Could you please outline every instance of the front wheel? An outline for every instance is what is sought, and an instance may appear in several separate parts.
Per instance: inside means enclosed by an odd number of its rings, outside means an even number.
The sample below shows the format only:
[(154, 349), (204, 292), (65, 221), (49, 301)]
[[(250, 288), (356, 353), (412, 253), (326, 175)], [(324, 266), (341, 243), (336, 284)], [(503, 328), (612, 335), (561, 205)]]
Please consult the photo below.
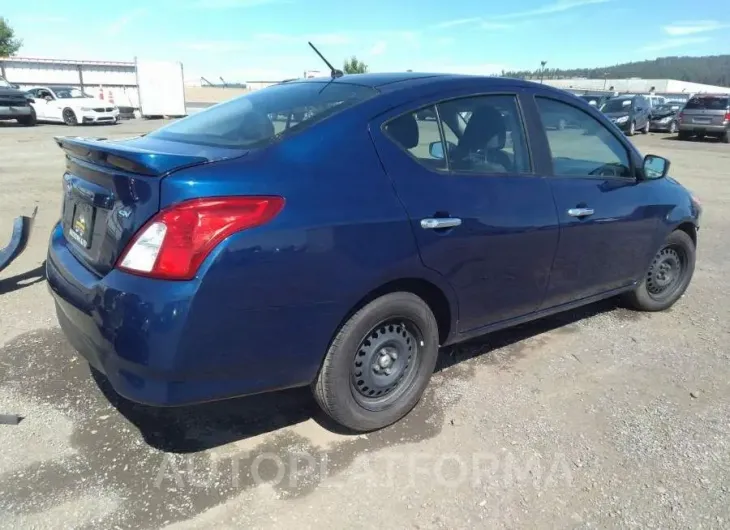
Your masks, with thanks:
[(74, 111), (69, 108), (63, 109), (62, 117), (65, 124), (70, 126), (74, 126), (78, 124), (78, 120), (77, 119)]
[(675, 134), (676, 132), (676, 122), (672, 121), (669, 126), (669, 128), (668, 130), (669, 134)]
[(341, 328), (330, 345), (319, 374), (313, 384), (314, 397), (325, 413), (338, 423), (354, 431), (371, 431), (387, 426), (401, 419), (416, 405), (423, 393), (435, 368), (439, 347), (438, 326), (432, 311), (420, 297), (408, 292), (396, 292), (377, 298), (355, 313)]
[(649, 134), (651, 125), (649, 120), (648, 120), (642, 130), (642, 133), (645, 134)]
[(635, 123), (633, 122), (631, 122), (629, 126), (629, 129), (627, 133), (627, 136), (634, 136), (634, 135), (636, 131)]
[(643, 280), (634, 291), (630, 292), (626, 297), (629, 304), (640, 311), (661, 311), (669, 308), (683, 295), (691, 280), (695, 268), (696, 250), (695, 245), (691, 237), (683, 231), (677, 230), (672, 232), (655, 256)]

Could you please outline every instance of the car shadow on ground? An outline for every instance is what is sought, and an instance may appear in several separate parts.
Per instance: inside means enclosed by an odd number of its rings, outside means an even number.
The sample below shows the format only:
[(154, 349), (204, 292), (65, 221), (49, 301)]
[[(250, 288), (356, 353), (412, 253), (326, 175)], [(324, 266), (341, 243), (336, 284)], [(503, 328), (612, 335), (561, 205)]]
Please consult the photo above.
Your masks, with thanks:
[[(340, 434), (354, 434), (331, 421), (318, 407), (307, 387), (287, 390), (190, 406), (167, 408), (151, 407), (131, 402), (115, 392), (104, 375), (92, 370), (94, 380), (110, 403), (136, 427), (149, 445), (166, 452), (179, 453), (195, 453), (270, 432), (312, 419), (327, 430)], [(544, 333), (567, 327), (579, 321), (599, 314), (617, 310), (619, 306), (615, 300), (607, 300), (508, 329), (492, 333), (482, 338), (442, 349), (435, 372), (441, 372), (470, 359), (479, 358), (494, 365), (495, 350), (500, 350), (500, 365), (508, 361), (504, 356), (522, 356), (523, 348), (515, 347), (504, 354), (503, 349)]]
[(708, 136), (700, 138), (696, 137), (692, 137), (685, 139), (681, 139), (677, 135), (673, 136), (667, 136), (660, 139), (667, 141), (674, 141), (691, 142), (702, 143), (721, 143), (721, 138)]
[(38, 266), (38, 267), (20, 274), (6, 278), (0, 278), (0, 295), (6, 294), (35, 284), (44, 281), (46, 278), (45, 273), (46, 265), (45, 261)]

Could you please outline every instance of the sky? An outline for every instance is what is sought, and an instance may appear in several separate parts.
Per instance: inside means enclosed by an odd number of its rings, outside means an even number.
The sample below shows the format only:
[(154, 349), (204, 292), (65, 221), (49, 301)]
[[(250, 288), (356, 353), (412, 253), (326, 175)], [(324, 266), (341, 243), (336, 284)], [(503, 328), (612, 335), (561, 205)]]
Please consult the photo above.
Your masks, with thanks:
[(709, 55), (730, 53), (730, 9), (726, 0), (559, 0), (516, 0), (509, 2), (486, 2), (482, 0), (383, 0), (358, 1), (324, 0), (111, 0), (105, 3), (82, 0), (15, 2), (1, 0), (0, 11), (25, 42), (18, 56), (72, 59), (130, 61), (140, 59), (182, 61), (187, 81), (205, 77), (212, 81), (238, 82), (299, 77), (306, 70), (327, 70), (306, 44), (310, 40), (339, 68), (345, 58), (354, 55), (368, 64), (371, 71), (441, 71), (488, 74), (514, 69), (537, 69), (544, 60), (549, 68), (597, 67), (670, 55)]

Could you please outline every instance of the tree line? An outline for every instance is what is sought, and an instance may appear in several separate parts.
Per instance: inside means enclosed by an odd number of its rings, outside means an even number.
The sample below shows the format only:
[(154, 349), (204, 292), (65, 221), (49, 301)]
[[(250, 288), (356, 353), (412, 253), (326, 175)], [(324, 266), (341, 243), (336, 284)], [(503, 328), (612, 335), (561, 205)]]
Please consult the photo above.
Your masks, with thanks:
[(502, 76), (517, 78), (539, 78), (543, 75), (545, 79), (573, 78), (575, 77), (597, 79), (606, 78), (629, 78), (634, 77), (648, 79), (673, 79), (719, 86), (730, 87), (730, 55), (692, 57), (686, 56), (672, 56), (643, 61), (626, 63), (605, 67), (565, 69), (554, 68), (514, 71), (503, 71)]

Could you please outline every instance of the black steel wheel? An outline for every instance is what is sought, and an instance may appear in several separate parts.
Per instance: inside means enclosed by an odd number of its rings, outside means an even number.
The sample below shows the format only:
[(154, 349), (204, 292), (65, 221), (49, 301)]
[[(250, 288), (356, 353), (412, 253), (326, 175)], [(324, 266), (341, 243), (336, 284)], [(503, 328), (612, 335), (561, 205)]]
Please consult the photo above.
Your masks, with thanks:
[(696, 255), (695, 243), (687, 233), (681, 230), (673, 231), (654, 257), (643, 280), (636, 289), (627, 295), (628, 302), (637, 309), (647, 311), (659, 311), (669, 308), (682, 296), (689, 285), (694, 271)]
[(336, 334), (326, 355), (319, 373), (313, 384), (314, 397), (323, 410), (336, 422), (354, 431), (370, 431), (390, 425), (405, 416), (416, 404), (422, 395), (435, 368), (439, 347), (438, 325), (432, 312), (424, 300), (412, 293), (398, 292), (385, 295), (369, 303), (353, 314)]
[(62, 113), (62, 117), (65, 124), (70, 126), (74, 126), (78, 124), (78, 121), (75, 114), (73, 110), (69, 108), (65, 108)]
[(680, 246), (664, 246), (655, 257), (647, 273), (646, 282), (647, 291), (652, 298), (659, 300), (670, 297), (682, 282), (683, 275), (687, 267), (687, 258), (684, 249)]
[(355, 399), (362, 406), (370, 410), (381, 410), (397, 400), (413, 379), (419, 362), (419, 345), (422, 341), (422, 334), (414, 322), (402, 319), (391, 319), (378, 325), (365, 337), (354, 357), (351, 374), (351, 385)]

